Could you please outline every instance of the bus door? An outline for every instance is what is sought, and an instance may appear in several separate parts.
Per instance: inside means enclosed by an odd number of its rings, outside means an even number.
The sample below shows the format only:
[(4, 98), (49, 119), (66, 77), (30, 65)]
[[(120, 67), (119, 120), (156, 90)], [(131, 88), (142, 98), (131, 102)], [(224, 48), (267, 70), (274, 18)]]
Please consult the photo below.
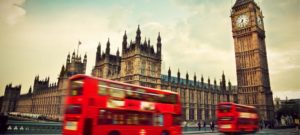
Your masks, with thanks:
[(83, 135), (92, 135), (92, 132), (93, 122), (92, 118), (87, 118), (84, 120)]

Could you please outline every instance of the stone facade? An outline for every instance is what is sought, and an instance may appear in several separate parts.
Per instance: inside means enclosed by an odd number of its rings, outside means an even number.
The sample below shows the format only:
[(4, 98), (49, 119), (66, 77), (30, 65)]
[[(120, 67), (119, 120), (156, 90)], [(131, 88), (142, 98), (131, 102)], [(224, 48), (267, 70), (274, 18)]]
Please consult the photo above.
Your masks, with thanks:
[(238, 103), (256, 106), (259, 110), (261, 118), (265, 120), (270, 120), (274, 119), (274, 113), (273, 98), (271, 89), (270, 84), (268, 66), (266, 49), (265, 38), (265, 33), (263, 21), (263, 15), (261, 10), (259, 6), (252, 0), (236, 0), (236, 1), (231, 11), (232, 28), (234, 43), (236, 62), (238, 93)]
[(5, 113), (12, 112), (16, 110), (16, 106), (18, 98), (19, 98), (21, 89), (21, 85), (14, 86), (11, 84), (7, 84), (5, 88), (5, 92), (3, 97), (1, 107), (2, 105), (1, 109), (1, 113)]
[[(128, 83), (178, 92), (181, 97), (183, 119), (189, 122), (194, 122), (202, 120), (207, 121), (216, 120), (215, 113), (217, 102), (232, 102), (253, 105), (259, 108), (262, 118), (268, 120), (273, 117), (273, 111), (272, 92), (270, 86), (266, 52), (265, 43), (265, 33), (263, 25), (262, 14), (261, 10), (253, 0), (236, 0), (231, 12), (232, 26), (235, 50), (237, 72), (238, 86), (232, 86), (229, 80), (227, 84), (224, 72), (218, 84), (215, 78), (212, 84), (209, 77), (205, 83), (203, 76), (198, 80), (196, 74), (190, 80), (187, 72), (185, 78), (180, 76), (181, 74), (178, 69), (177, 76), (172, 76), (170, 68), (167, 75), (161, 74), (162, 48), (161, 36), (158, 33), (155, 50), (149, 39), (145, 39), (143, 44), (141, 40), (141, 31), (139, 26), (137, 30), (135, 40), (128, 42), (126, 31), (123, 36), (122, 52), (117, 51), (115, 55), (111, 54), (110, 49), (110, 43), (109, 38), (106, 44), (105, 52), (101, 52), (101, 43), (97, 46), (95, 66), (92, 71), (92, 76), (115, 80)], [(18, 101), (14, 101), (17, 105), (16, 110), (22, 112), (28, 112), (42, 114), (50, 117), (61, 118), (64, 110), (63, 109), (67, 85), (67, 78), (75, 74), (85, 74), (87, 59), (85, 54), (83, 61), (79, 55), (73, 52), (72, 56), (67, 56), (66, 66), (62, 66), (57, 83), (49, 84), (49, 77), (41, 81), (37, 75), (34, 80), (33, 90), (25, 95), (21, 95)], [(2, 109), (8, 108), (8, 99), (4, 95)]]
[(177, 73), (177, 77), (171, 77), (171, 70), (168, 71), (168, 75), (161, 74), (161, 48), (162, 46), (160, 33), (158, 35), (156, 45), (156, 52), (150, 41), (146, 39), (141, 44), (141, 32), (140, 27), (138, 27), (136, 33), (135, 41), (131, 41), (128, 45), (126, 31), (123, 36), (122, 49), (122, 56), (118, 50), (115, 55), (110, 54), (110, 41), (107, 40), (105, 52), (101, 52), (101, 47), (100, 42), (97, 48), (95, 66), (92, 73), (93, 76), (109, 79), (116, 80), (123, 82), (150, 87), (174, 91), (179, 93), (181, 97), (183, 116), (184, 120), (191, 122), (195, 122), (201, 120), (210, 121), (216, 119), (216, 106), (218, 102), (232, 102), (237, 101), (236, 87), (231, 86), (231, 82), (228, 82), (228, 87), (226, 87), (226, 81), (224, 73), (223, 73), (219, 86), (216, 80), (214, 80), (214, 84), (210, 84), (210, 80), (208, 77), (208, 83), (204, 83), (203, 76), (201, 79), (201, 83), (194, 75), (194, 80), (189, 80), (187, 73), (185, 80), (180, 77), (180, 72)]
[(20, 95), (18, 100), (17, 101), (16, 106), (16, 110), (14, 111), (18, 112), (31, 113), (32, 111), (32, 94), (31, 90), (33, 89), (30, 88), (28, 93), (26, 94)]
[(201, 81), (197, 80), (197, 76), (194, 74), (193, 80), (189, 80), (189, 75), (187, 72), (184, 80), (182, 77), (181, 79), (179, 69), (176, 77), (171, 76), (171, 69), (168, 70), (168, 75), (162, 75), (162, 89), (170, 90), (179, 93), (181, 98), (182, 107), (183, 115), (183, 119), (189, 122), (206, 121), (208, 122), (212, 120), (216, 120), (216, 105), (220, 102), (237, 102), (237, 90), (236, 86), (232, 86), (230, 81), (228, 82), (228, 86), (226, 86), (226, 81), (224, 73), (222, 75), (222, 79), (221, 77), (219, 86), (215, 78), (213, 84), (210, 83), (210, 78), (207, 79), (207, 83), (204, 82), (203, 76), (201, 76)]
[[(189, 122), (195, 122), (201, 120), (209, 121), (217, 119), (216, 118), (215, 114), (217, 102), (226, 101), (232, 102), (237, 101), (236, 87), (231, 85), (229, 81), (227, 87), (224, 72), (222, 75), (219, 86), (215, 78), (213, 84), (210, 83), (210, 77), (205, 84), (204, 79), (202, 76), (201, 81), (197, 80), (196, 74), (190, 81), (188, 73), (185, 79), (180, 77), (180, 72), (177, 73), (177, 77), (171, 76), (171, 70), (168, 71), (168, 75), (161, 74), (161, 36), (158, 34), (155, 51), (149, 40), (145, 39), (144, 43), (141, 43), (141, 31), (139, 26), (136, 33), (136, 40), (127, 43), (127, 38), (126, 31), (123, 37), (122, 49), (121, 56), (119, 50), (118, 50), (115, 55), (110, 54), (110, 41), (107, 40), (105, 52), (101, 52), (101, 46), (100, 42), (97, 48), (95, 65), (92, 71), (92, 75), (98, 77), (120, 81), (133, 84), (173, 91), (178, 92), (181, 96), (183, 116), (184, 119)], [(48, 117), (60, 120), (63, 113), (64, 99), (67, 86), (67, 78), (75, 74), (84, 74), (87, 60), (85, 55), (83, 62), (74, 52), (71, 57), (67, 56), (66, 66), (62, 66), (60, 74), (57, 83), (49, 83), (49, 77), (42, 79), (38, 76), (35, 77), (34, 82), (33, 89), (30, 88), (29, 93), (21, 96), (17, 102), (16, 111), (21, 112), (25, 112), (37, 114), (42, 114)]]
[(128, 43), (127, 39), (126, 30), (123, 37), (122, 48), (122, 53), (120, 57), (119, 49), (115, 55), (110, 54), (110, 44), (109, 40), (107, 41), (105, 53), (104, 51), (101, 55), (101, 47), (100, 42), (97, 48), (95, 66), (92, 73), (93, 76), (120, 81), (133, 84), (156, 88), (160, 88), (161, 80), (160, 76), (161, 72), (161, 38), (159, 33), (158, 36), (156, 45), (157, 49), (155, 53), (154, 48), (151, 44), (149, 39), (145, 39), (144, 43), (142, 43), (141, 38), (141, 31), (139, 27), (136, 32), (136, 36), (135, 41), (131, 41)]
[[(20, 97), (16, 102), (16, 106), (14, 111), (28, 113), (38, 114), (42, 114), (52, 119), (62, 119), (65, 98), (67, 86), (67, 81), (70, 76), (77, 74), (85, 74), (86, 67), (87, 61), (87, 56), (85, 55), (83, 59), (79, 56), (74, 51), (71, 58), (70, 54), (67, 56), (66, 65), (63, 65), (60, 72), (57, 83), (49, 83), (50, 78), (48, 76), (44, 79), (40, 79), (37, 75), (34, 80), (33, 89), (30, 87), (28, 94), (20, 95), (19, 92)], [(12, 110), (7, 112), (13, 112)]]

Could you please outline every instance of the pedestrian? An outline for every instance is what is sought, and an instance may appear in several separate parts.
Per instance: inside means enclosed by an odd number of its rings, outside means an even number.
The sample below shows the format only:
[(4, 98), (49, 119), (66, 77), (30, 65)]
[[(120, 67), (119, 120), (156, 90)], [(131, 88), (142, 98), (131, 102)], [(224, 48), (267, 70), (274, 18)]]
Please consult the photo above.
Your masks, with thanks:
[(263, 122), (261, 121), (259, 124), (260, 126), (261, 131), (263, 128)]
[(206, 122), (204, 120), (203, 127), (206, 132)]
[(201, 124), (202, 123), (198, 122), (198, 129), (200, 132), (201, 128)]
[(213, 132), (214, 132), (214, 128), (215, 126), (214, 121), (211, 121), (210, 126), (210, 127), (212, 131)]
[(187, 122), (185, 121), (183, 121), (184, 129), (184, 131), (187, 131)]

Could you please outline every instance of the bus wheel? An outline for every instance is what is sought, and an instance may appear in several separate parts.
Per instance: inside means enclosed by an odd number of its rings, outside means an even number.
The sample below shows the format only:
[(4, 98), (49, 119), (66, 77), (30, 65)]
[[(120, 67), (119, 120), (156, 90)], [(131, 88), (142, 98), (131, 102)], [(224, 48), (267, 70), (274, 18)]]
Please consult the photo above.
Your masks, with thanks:
[(169, 135), (169, 132), (165, 130), (161, 132), (161, 135)]
[(109, 132), (109, 134), (107, 135), (122, 135), (117, 131), (113, 131)]

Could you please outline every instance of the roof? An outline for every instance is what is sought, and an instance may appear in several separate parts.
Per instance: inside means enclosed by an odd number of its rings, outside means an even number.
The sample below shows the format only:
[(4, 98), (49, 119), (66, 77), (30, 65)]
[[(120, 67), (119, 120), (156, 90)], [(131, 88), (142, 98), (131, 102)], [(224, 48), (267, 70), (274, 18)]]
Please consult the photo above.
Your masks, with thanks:
[(96, 77), (83, 74), (76, 74), (69, 78), (69, 80), (80, 78), (89, 78), (94, 79), (99, 81), (103, 81), (107, 82), (112, 83), (123, 85), (127, 87), (131, 87), (144, 89), (152, 91), (154, 91), (166, 94), (170, 93), (171, 94), (178, 94), (175, 92), (166, 90), (162, 90), (154, 88), (146, 87), (138, 85), (128, 83), (117, 81), (101, 78), (98, 78)]
[[(196, 87), (207, 89), (208, 89), (208, 83), (203, 83), (203, 87), (202, 84), (200, 81), (196, 81)], [(162, 73), (161, 78), (161, 82), (168, 82), (168, 75), (163, 75)], [(171, 76), (171, 83), (174, 84), (178, 84), (178, 78), (173, 76)], [(187, 83), (186, 79), (180, 78), (180, 84), (184, 85), (188, 84)], [(189, 86), (195, 87), (194, 86), (194, 80), (188, 80), (188, 82)], [(238, 88), (235, 86), (231, 86), (231, 90), (234, 90)], [(211, 82), (213, 83), (210, 84), (213, 89), (214, 87), (214, 81), (212, 80)], [(219, 86), (217, 82), (217, 89), (220, 89), (220, 84)], [(227, 85), (226, 89), (228, 90), (229, 88)]]
[(237, 7), (241, 5), (243, 5), (250, 2), (255, 2), (252, 0), (236, 0), (236, 1), (233, 7)]

